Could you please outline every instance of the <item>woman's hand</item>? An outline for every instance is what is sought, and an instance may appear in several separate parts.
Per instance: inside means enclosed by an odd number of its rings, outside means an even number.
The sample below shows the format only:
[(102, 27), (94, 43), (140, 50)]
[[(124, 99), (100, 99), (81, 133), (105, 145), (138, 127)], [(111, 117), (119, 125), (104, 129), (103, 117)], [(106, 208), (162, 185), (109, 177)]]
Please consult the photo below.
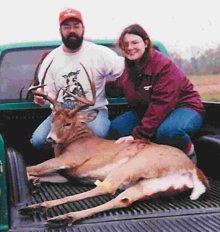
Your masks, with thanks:
[(117, 142), (114, 142), (119, 144), (122, 143), (129, 143), (134, 141), (134, 137), (132, 136), (124, 136), (126, 137), (122, 137), (115, 141)]

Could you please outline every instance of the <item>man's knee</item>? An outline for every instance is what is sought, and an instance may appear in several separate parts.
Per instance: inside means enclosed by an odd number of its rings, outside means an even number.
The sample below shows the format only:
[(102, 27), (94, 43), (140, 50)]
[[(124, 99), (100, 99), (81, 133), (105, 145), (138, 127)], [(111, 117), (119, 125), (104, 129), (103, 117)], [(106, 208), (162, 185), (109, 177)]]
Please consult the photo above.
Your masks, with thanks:
[(109, 130), (109, 126), (107, 125), (105, 125), (105, 126), (97, 128), (93, 128), (93, 130), (94, 134), (95, 134), (100, 137), (102, 138), (106, 138), (108, 135)]
[(96, 118), (96, 119), (88, 123), (88, 126), (94, 133), (95, 134), (100, 137), (105, 138), (108, 136), (109, 129), (110, 125), (110, 120), (108, 119), (108, 115), (107, 111), (103, 110), (101, 112), (100, 110)]
[(34, 148), (40, 149), (44, 147), (45, 143), (45, 138), (44, 140), (41, 136), (33, 135), (31, 139), (30, 138), (30, 142)]

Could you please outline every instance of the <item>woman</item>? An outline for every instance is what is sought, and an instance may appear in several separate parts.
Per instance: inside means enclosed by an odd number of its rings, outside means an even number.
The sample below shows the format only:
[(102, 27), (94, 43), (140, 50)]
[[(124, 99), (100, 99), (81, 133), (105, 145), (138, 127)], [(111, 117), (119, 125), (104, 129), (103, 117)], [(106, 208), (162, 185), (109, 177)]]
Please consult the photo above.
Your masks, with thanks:
[(117, 117), (111, 122), (110, 131), (110, 137), (115, 139), (119, 138), (116, 143), (133, 141), (135, 139), (149, 139), (154, 140), (159, 143), (171, 145), (181, 149), (196, 163), (196, 158), (193, 144), (190, 137), (193, 134), (201, 127), (203, 118), (204, 108), (199, 95), (193, 88), (193, 86), (189, 79), (185, 76), (169, 58), (153, 48), (150, 38), (144, 29), (139, 24), (133, 24), (124, 29), (119, 38), (118, 44), (125, 58), (125, 69), (123, 75), (114, 82), (110, 82), (106, 84), (106, 89), (107, 95), (114, 96), (123, 93), (129, 104), (132, 110)]

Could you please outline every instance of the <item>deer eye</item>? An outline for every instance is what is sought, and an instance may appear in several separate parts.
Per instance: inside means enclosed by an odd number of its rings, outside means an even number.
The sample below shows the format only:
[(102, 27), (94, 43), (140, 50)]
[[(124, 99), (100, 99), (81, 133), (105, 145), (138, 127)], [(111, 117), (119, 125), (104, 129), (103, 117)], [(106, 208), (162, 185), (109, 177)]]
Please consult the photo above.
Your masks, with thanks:
[(64, 127), (68, 127), (72, 124), (70, 123), (66, 123), (65, 122)]

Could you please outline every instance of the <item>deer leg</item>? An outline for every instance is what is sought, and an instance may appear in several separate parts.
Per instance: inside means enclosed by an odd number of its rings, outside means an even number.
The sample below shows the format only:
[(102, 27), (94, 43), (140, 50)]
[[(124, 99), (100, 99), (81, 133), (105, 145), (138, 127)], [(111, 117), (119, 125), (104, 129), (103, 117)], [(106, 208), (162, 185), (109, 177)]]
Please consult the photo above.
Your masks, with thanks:
[(65, 203), (77, 201), (88, 198), (92, 197), (106, 194), (107, 192), (105, 188), (99, 186), (95, 188), (85, 192), (70, 196), (69, 196), (62, 198), (49, 201), (45, 201), (40, 203), (30, 205), (26, 207), (19, 209), (19, 213), (24, 214), (22, 215), (33, 213), (34, 211), (37, 212), (42, 212), (48, 209)]
[[(52, 173), (62, 169), (66, 169), (70, 168), (70, 165), (68, 165), (68, 162), (64, 159), (53, 158), (37, 165), (27, 167), (27, 172), (29, 176), (40, 176)], [(72, 163), (71, 166), (72, 168)]]
[(126, 173), (125, 175), (121, 174), (120, 177), (117, 175), (111, 173), (107, 176), (103, 182), (99, 181), (96, 182), (97, 187), (91, 190), (78, 194), (71, 196), (69, 196), (62, 198), (50, 201), (46, 201), (41, 203), (33, 204), (21, 209), (20, 210), (21, 213), (27, 213), (30, 211), (39, 211), (51, 208), (55, 206), (60, 205), (65, 203), (77, 201), (96, 196), (103, 195), (109, 193), (114, 194), (120, 185), (130, 177)]
[(48, 227), (57, 227), (70, 225), (74, 223), (76, 221), (84, 218), (89, 217), (100, 212), (106, 211), (112, 209), (126, 207), (133, 203), (133, 202), (143, 198), (142, 184), (137, 183), (137, 184), (131, 187), (130, 187), (120, 194), (115, 198), (99, 206), (84, 210), (75, 212), (68, 213), (63, 215), (61, 215), (48, 219), (46, 223), (44, 224)]
[(159, 193), (173, 193), (178, 192), (192, 188), (192, 181), (190, 175), (183, 175), (178, 175), (170, 176), (160, 177), (162, 178), (145, 179), (140, 181), (136, 184), (130, 187), (116, 197), (112, 200), (99, 206), (84, 210), (75, 212), (73, 212), (51, 218), (46, 221), (46, 226), (50, 227), (65, 226), (73, 224), (76, 221), (93, 215), (107, 210), (118, 208), (127, 207), (137, 200), (150, 198)]
[[(20, 209), (19, 212), (22, 214), (27, 214), (30, 212), (36, 211), (36, 212), (45, 210), (64, 203), (77, 201), (88, 198), (109, 193), (110, 193), (114, 194), (121, 183), (122, 182), (128, 178), (127, 174), (125, 175), (120, 175), (119, 181), (116, 180), (119, 175), (114, 176), (116, 175), (109, 174), (105, 179), (103, 182), (99, 181), (98, 180), (97, 187), (93, 189), (86, 192), (54, 200), (50, 201), (46, 201), (41, 203), (33, 204), (26, 207)], [(34, 172), (41, 171), (41, 174), (46, 172), (48, 171), (42, 172), (42, 166), (44, 167), (43, 168), (47, 167), (48, 164), (46, 160), (44, 163), (34, 166), (33, 165), (34, 171)], [(57, 162), (55, 163), (54, 164), (53, 169), (51, 167), (50, 170), (56, 170), (55, 169)], [(58, 162), (59, 163), (59, 167), (61, 166), (61, 162)], [(57, 161), (56, 157), (54, 160)], [(30, 172), (31, 170), (33, 174), (33, 172), (31, 169)]]

